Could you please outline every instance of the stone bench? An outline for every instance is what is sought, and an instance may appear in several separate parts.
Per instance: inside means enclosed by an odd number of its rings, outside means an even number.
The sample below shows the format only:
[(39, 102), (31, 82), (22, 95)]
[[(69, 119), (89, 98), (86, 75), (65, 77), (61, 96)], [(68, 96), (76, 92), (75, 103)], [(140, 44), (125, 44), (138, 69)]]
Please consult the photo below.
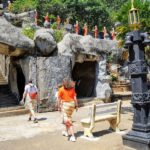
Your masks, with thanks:
[(94, 129), (95, 125), (95, 123), (107, 120), (110, 124), (110, 129), (114, 130), (115, 131), (119, 131), (119, 130), (118, 126), (120, 122), (121, 110), (121, 101), (119, 100), (116, 102), (110, 103), (96, 104), (98, 105), (94, 104), (93, 105), (89, 107), (89, 112), (86, 113), (89, 113), (88, 117), (81, 120), (81, 123), (84, 129), (84, 136), (91, 137), (93, 137), (92, 130)]

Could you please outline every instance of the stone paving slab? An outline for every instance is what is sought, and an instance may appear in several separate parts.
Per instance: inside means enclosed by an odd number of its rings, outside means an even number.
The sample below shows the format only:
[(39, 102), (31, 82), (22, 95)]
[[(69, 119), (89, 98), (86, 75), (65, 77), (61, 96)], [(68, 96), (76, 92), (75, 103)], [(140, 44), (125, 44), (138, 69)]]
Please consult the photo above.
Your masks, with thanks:
[(62, 136), (61, 132), (64, 128), (62, 122), (61, 114), (58, 112), (39, 113), (38, 115), (39, 123), (35, 124), (27, 121), (28, 117), (27, 115), (0, 118), (0, 149), (5, 150), (49, 150), (70, 150), (70, 146), (72, 150), (130, 150), (134, 150), (123, 146), (122, 141), (122, 135), (127, 133), (131, 129), (132, 123), (133, 114), (131, 106), (129, 101), (123, 101), (123, 111), (121, 117), (121, 122), (119, 126), (121, 131), (118, 133), (112, 132), (108, 130), (110, 124), (106, 121), (101, 122), (95, 124), (94, 132), (95, 140), (90, 140), (83, 137), (83, 129), (80, 123), (80, 119), (87, 115), (87, 106), (81, 108), (76, 112), (74, 113), (73, 118), (75, 129), (77, 140), (75, 143), (69, 142), (67, 138)]
[(62, 123), (61, 125), (60, 115), (58, 112), (54, 112), (52, 113), (48, 113), (38, 114), (38, 117), (39, 121), (36, 125), (32, 120), (31, 122), (27, 121), (28, 119), (28, 115), (23, 115), (10, 117), (0, 118), (0, 129), (1, 127), (0, 134), (0, 141), (4, 141), (16, 139), (23, 138), (28, 138), (33, 137), (41, 133), (46, 132), (53, 132), (56, 130), (61, 130), (63, 127)]

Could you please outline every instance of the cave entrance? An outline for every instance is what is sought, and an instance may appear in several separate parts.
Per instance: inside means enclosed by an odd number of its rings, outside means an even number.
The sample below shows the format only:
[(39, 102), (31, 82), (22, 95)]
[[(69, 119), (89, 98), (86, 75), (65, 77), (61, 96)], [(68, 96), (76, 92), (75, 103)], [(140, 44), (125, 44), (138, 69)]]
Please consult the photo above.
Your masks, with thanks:
[(76, 62), (72, 72), (72, 77), (75, 82), (76, 80), (76, 86), (75, 88), (77, 95), (78, 98), (82, 98), (95, 97), (96, 93), (95, 90), (96, 92), (95, 86), (96, 88), (96, 67), (97, 61), (85, 61), (82, 63)]
[(25, 77), (21, 68), (18, 64), (16, 67), (17, 75), (17, 85), (19, 93), (19, 100), (21, 100), (23, 95), (25, 84)]

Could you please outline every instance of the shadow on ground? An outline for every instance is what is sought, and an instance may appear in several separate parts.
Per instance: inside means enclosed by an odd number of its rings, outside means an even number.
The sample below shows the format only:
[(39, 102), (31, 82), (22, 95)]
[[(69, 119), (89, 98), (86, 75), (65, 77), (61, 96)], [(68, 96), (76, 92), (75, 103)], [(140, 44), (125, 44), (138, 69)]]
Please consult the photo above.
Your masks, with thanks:
[(43, 117), (42, 118), (38, 118), (38, 121), (43, 121), (48, 119)]
[[(115, 132), (109, 129), (106, 130), (93, 132), (93, 136), (96, 137), (100, 137), (104, 135), (109, 134), (113, 132)], [(84, 135), (84, 132), (82, 131), (78, 131), (76, 134), (77, 139), (78, 138)], [(120, 130), (123, 131), (127, 129), (125, 129)]]

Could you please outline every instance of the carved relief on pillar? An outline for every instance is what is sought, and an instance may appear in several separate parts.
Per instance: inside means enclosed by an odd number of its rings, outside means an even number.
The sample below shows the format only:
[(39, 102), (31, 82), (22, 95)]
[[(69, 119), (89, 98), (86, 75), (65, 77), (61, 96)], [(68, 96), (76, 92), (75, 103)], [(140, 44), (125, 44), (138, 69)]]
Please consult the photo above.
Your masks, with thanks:
[(147, 65), (145, 61), (137, 61), (131, 64), (129, 64), (129, 72), (131, 75), (136, 74), (147, 74), (148, 72), (148, 70)]
[(133, 103), (137, 104), (141, 104), (150, 103), (150, 93), (148, 92), (144, 92), (146, 93), (133, 93), (132, 96), (132, 103), (135, 104)]

